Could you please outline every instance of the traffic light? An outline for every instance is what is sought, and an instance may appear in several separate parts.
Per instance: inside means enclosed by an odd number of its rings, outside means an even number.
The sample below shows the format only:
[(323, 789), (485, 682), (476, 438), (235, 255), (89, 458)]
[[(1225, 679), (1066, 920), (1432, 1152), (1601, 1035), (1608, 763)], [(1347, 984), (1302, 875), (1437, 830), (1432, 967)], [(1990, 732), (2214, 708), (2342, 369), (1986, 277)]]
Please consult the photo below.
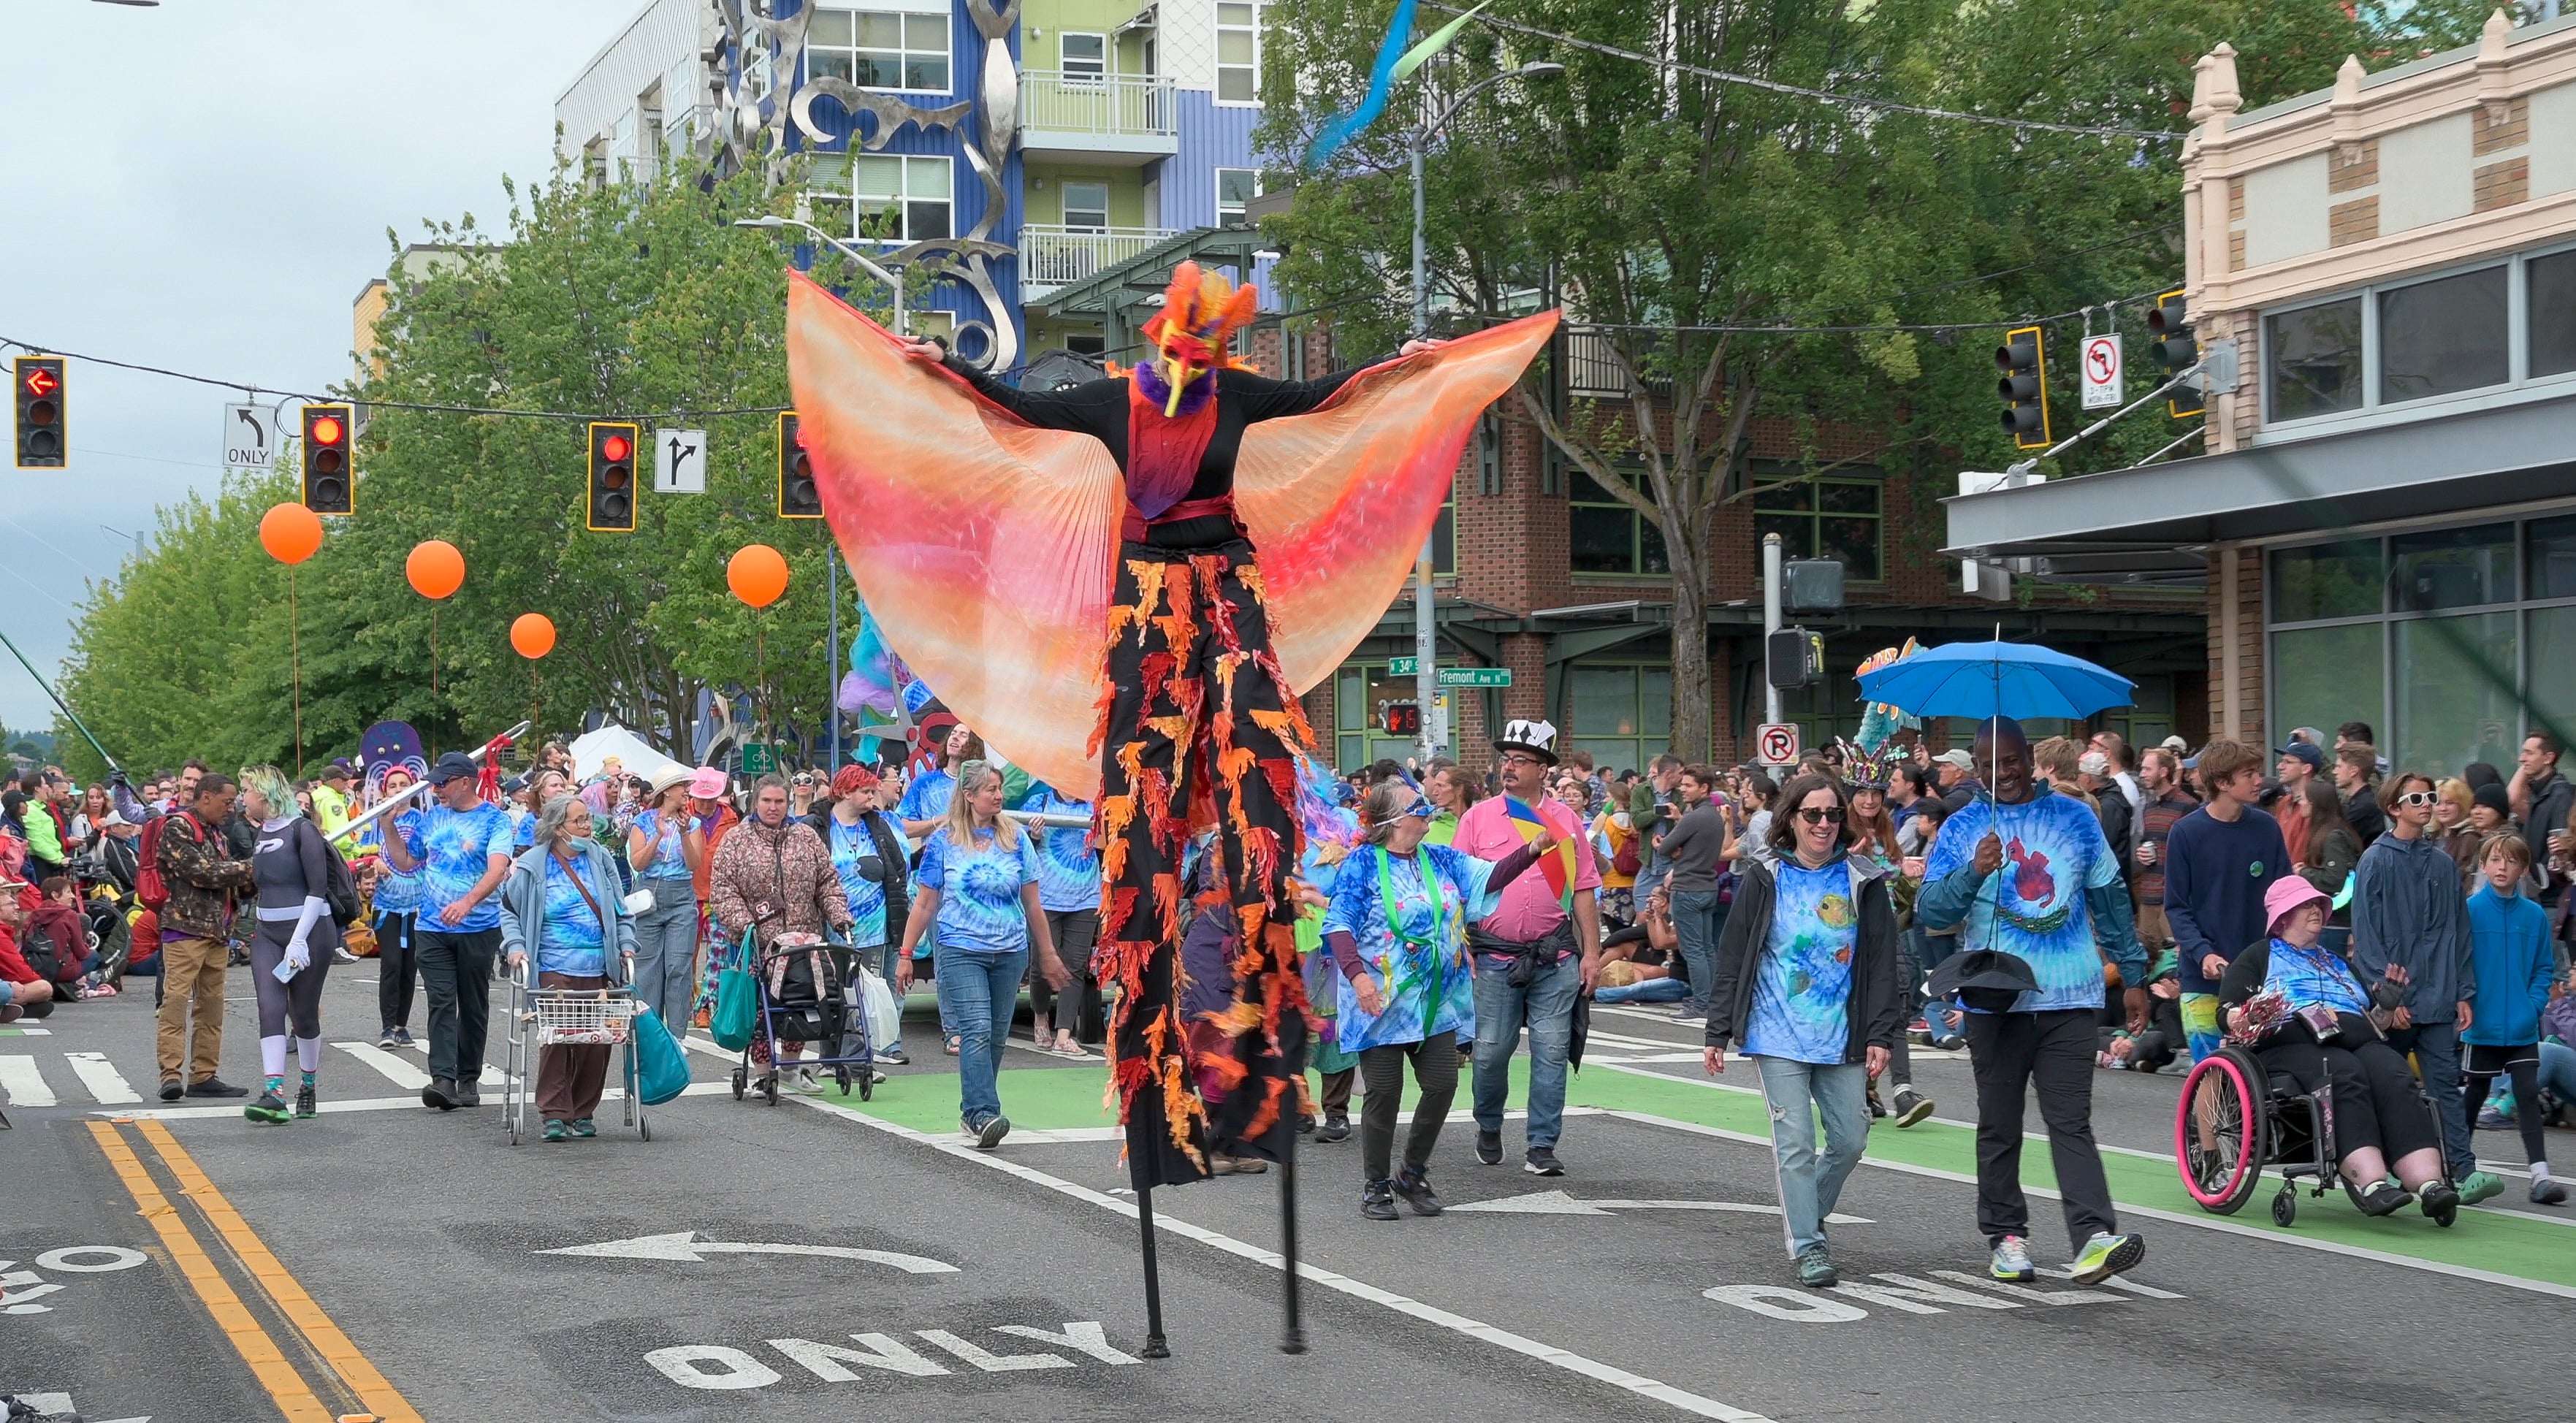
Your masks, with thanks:
[[(2161, 294), (2147, 318), (2154, 357), (2167, 380), (2200, 360), (2199, 347), (2190, 322), (2182, 289)], [(2171, 418), (2198, 416), (2205, 412), (2205, 395), (2199, 382), (2188, 382), (2170, 394), (2167, 407)]]
[(639, 429), (634, 423), (593, 422), (589, 423), (587, 529), (597, 532), (632, 532), (635, 528), (635, 488), (634, 475)]
[(353, 440), (352, 407), (345, 405), (306, 405), (302, 412), (304, 449), (302, 480), (304, 506), (317, 514), (349, 514), (354, 513), (352, 451)]
[(1422, 729), (1422, 708), (1416, 700), (1392, 701), (1385, 705), (1384, 729), (1388, 735), (1418, 737)]
[(1997, 390), (2004, 407), (2000, 414), (2002, 427), (2020, 449), (2044, 449), (2053, 443), (2046, 401), (2043, 328), (2033, 326), (2009, 330), (2004, 343), (1995, 350), (1995, 363), (2002, 373)]
[(801, 421), (795, 412), (784, 412), (778, 418), (778, 512), (781, 518), (818, 519), (824, 515), (818, 486), (810, 456), (801, 442)]
[(64, 392), (65, 361), (60, 357), (20, 356), (14, 361), (13, 386), (15, 419), (15, 464), (18, 469), (62, 469), (68, 466)]

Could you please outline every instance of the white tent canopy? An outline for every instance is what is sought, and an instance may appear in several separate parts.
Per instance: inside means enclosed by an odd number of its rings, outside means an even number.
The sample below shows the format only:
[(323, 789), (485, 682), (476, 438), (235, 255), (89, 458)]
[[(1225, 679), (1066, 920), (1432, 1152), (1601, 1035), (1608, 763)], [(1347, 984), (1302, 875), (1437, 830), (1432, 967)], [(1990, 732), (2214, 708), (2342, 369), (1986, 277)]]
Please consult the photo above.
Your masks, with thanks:
[(670, 771), (691, 769), (656, 750), (635, 734), (615, 724), (609, 724), (575, 739), (568, 747), (573, 756), (576, 781), (586, 782), (598, 775), (605, 762), (612, 758), (620, 762), (625, 774), (653, 781)]

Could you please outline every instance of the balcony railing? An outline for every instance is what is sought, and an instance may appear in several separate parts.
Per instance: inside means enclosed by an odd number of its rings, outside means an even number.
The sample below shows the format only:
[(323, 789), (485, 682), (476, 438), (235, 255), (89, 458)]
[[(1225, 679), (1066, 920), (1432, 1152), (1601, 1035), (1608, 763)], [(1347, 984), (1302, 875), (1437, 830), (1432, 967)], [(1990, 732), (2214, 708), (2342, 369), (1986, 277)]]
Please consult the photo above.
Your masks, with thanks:
[(1020, 125), (1023, 131), (1040, 134), (1080, 133), (1127, 140), (1178, 140), (1177, 108), (1173, 80), (1167, 76), (1096, 75), (1032, 69), (1022, 72)]
[(1145, 228), (1086, 229), (1044, 224), (1022, 224), (1019, 245), (1023, 300), (1034, 300), (1063, 287), (1084, 281), (1107, 269), (1138, 256), (1177, 235), (1173, 230)]

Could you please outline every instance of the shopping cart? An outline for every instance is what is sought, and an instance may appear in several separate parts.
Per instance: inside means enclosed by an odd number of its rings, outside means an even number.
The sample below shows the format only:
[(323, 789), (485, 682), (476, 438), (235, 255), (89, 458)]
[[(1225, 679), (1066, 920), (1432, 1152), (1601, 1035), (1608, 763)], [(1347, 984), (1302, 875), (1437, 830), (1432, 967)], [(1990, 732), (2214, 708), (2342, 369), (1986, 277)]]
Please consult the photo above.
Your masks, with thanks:
[(633, 1042), (633, 1019), (641, 1008), (630, 988), (554, 989), (532, 986), (533, 966), (525, 965), (511, 974), (512, 998), (507, 1020), (508, 1063), (505, 1078), (504, 1117), (513, 1146), (531, 1131), (532, 1098), (539, 1051), (548, 1046), (600, 1045), (621, 1047), (622, 1122), (636, 1127), (642, 1140), (650, 1141), (650, 1128), (639, 1089), (637, 1060)]

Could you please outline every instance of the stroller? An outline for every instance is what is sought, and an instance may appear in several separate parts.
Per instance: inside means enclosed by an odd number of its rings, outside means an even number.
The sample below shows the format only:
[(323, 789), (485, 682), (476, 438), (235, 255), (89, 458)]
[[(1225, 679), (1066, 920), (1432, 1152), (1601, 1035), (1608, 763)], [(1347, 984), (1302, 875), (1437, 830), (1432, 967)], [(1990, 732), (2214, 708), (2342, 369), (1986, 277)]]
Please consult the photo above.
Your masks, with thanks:
[(855, 1086), (862, 1101), (871, 1099), (875, 1080), (874, 1057), (861, 996), (854, 992), (849, 949), (812, 933), (785, 933), (768, 950), (752, 949), (757, 1012), (754, 1039), (766, 1048), (767, 1068), (756, 1075), (752, 1048), (745, 1047), (731, 1077), (732, 1092), (737, 1101), (757, 1091), (774, 1107), (781, 1099), (778, 1046), (783, 1043), (819, 1044), (821, 1055), (799, 1059), (794, 1066), (829, 1070), (844, 1094)]

